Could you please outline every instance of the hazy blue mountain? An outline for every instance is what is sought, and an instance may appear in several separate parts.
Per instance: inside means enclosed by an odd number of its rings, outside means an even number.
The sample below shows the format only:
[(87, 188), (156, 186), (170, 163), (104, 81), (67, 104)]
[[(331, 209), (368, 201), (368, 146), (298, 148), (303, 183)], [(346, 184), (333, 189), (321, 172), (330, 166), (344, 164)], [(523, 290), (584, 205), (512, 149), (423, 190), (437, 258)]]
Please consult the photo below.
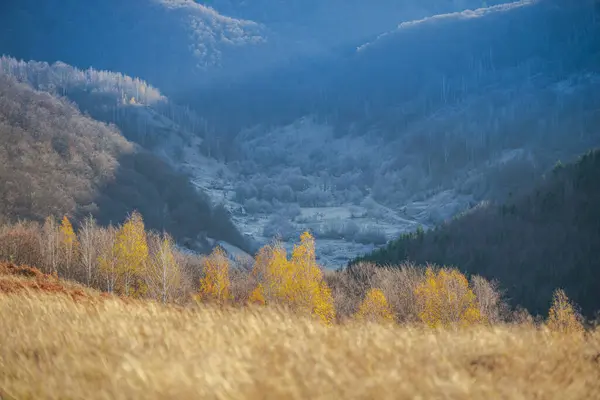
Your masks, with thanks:
[[(301, 57), (272, 68), (209, 88), (181, 92), (179, 98), (201, 112), (222, 144), (213, 154), (226, 161), (233, 173), (244, 176), (238, 185), (233, 177), (222, 185), (235, 188), (235, 202), (260, 215), (282, 214), (276, 218), (248, 222), (266, 235), (278, 230), (284, 237), (292, 237), (303, 227), (309, 227), (327, 237), (353, 239), (358, 227), (343, 221), (353, 214), (359, 229), (370, 227), (372, 244), (420, 224), (431, 227), (482, 200), (499, 200), (528, 188), (559, 159), (569, 160), (600, 143), (599, 124), (600, 11), (596, 3), (540, 0), (497, 5), (483, 9), (439, 15), (400, 24), (396, 29), (363, 43), (336, 48), (319, 57)], [(300, 215), (285, 225), (287, 205), (301, 208)], [(338, 244), (331, 246), (333, 259), (358, 249), (337, 250)]]
[(253, 1), (239, 0), (199, 0), (198, 2), (208, 5), (227, 15), (256, 21), (264, 24), (278, 36), (288, 41), (294, 52), (311, 54), (326, 51), (333, 47), (346, 46), (392, 29), (402, 22), (444, 13), (488, 6), (508, 1), (504, 0), (485, 1), (481, 0), (374, 0), (370, 1), (352, 0), (283, 0), (279, 1), (257, 0)]
[(144, 79), (165, 90), (183, 86), (192, 81), (203, 81), (211, 77), (213, 73), (242, 65), (251, 61), (254, 56), (247, 51), (260, 46), (266, 40), (264, 27), (251, 21), (229, 18), (190, 0), (110, 0), (91, 3), (77, 0), (21, 0), (17, 1), (3, 1), (0, 5), (0, 52), (20, 59), (52, 62), (59, 61), (81, 68), (92, 68), (115, 71)]

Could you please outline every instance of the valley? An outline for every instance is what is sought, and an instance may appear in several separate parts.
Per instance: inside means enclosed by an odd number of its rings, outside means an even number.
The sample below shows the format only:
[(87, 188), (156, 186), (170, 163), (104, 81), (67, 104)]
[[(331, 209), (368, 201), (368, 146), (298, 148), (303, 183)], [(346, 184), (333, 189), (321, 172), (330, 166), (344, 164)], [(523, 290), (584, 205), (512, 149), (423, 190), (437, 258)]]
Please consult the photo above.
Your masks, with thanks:
[[(24, 45), (0, 40), (0, 51), (31, 61), (24, 66), (7, 57), (3, 72), (39, 90), (68, 99), (99, 122), (116, 125), (126, 139), (161, 158), (216, 208), (210, 224), (223, 219), (228, 234), (206, 225), (207, 219), (191, 219), (179, 237), (181, 245), (204, 251), (218, 243), (250, 253), (277, 237), (290, 251), (301, 232), (309, 229), (317, 239), (317, 261), (333, 270), (407, 232), (432, 229), (481, 203), (500, 203), (531, 188), (557, 161), (568, 162), (600, 143), (597, 127), (600, 120), (599, 29), (592, 1), (566, 5), (557, 0), (503, 2), (455, 1), (442, 4), (380, 1), (370, 7), (358, 2), (297, 3), (290, 0), (270, 7), (235, 1), (220, 0), (204, 5), (182, 0), (137, 0), (126, 5), (109, 2), (96, 11), (107, 25), (90, 25), (99, 37), (83, 36), (66, 44), (69, 34), (90, 23), (79, 5), (67, 3), (68, 13), (61, 13), (58, 5), (42, 16), (31, 1), (5, 8), (5, 19), (25, 22), (5, 26), (27, 40)], [(176, 214), (179, 219), (194, 206), (176, 207), (172, 196), (166, 204), (147, 204), (145, 211), (157, 227), (176, 229), (163, 221)], [(50, 17), (60, 21), (76, 13), (82, 18), (67, 21), (49, 37), (47, 47), (25, 45), (42, 42), (42, 31), (33, 26), (34, 16), (45, 24)], [(356, 24), (352, 32), (333, 22), (334, 14)], [(102, 58), (81, 49), (93, 43), (106, 50)], [(164, 18), (159, 26), (149, 28), (159, 15)], [(139, 22), (128, 19), (137, 12)], [(122, 19), (109, 14), (116, 9)]]
[(600, 398), (600, 0), (0, 0), (0, 322), (0, 367), (0, 398), (84, 398), (355, 399), (442, 398), (461, 399)]

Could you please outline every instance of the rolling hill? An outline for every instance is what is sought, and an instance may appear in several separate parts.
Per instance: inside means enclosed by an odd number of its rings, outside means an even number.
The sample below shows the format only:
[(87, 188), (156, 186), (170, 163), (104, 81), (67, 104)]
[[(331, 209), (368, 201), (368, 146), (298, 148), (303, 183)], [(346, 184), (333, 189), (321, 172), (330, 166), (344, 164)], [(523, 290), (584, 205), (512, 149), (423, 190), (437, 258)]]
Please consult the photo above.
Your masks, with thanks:
[[(108, 2), (92, 7), (70, 1), (37, 8), (31, 1), (2, 5), (6, 37), (22, 37), (22, 41), (0, 40), (0, 50), (23, 59), (59, 60), (86, 69), (89, 65), (147, 79), (169, 97), (134, 82), (95, 90), (96, 72), (71, 73), (68, 66), (54, 63), (43, 67), (29, 65), (26, 80), (36, 88), (57, 92), (44, 83), (40, 87), (34, 77), (61, 74), (76, 78), (57, 90), (94, 118), (116, 124), (124, 135), (162, 156), (216, 202), (226, 205), (239, 229), (263, 243), (278, 235), (286, 240), (309, 228), (319, 238), (321, 262), (334, 268), (419, 225), (431, 228), (482, 200), (501, 200), (526, 190), (559, 159), (568, 161), (600, 143), (597, 129), (600, 104), (600, 16), (597, 1), (525, 0), (511, 3), (464, 1), (414, 3), (381, 1), (375, 3), (307, 2), (282, 1), (271, 4), (216, 0), (207, 6), (188, 1), (137, 0), (130, 2)], [(304, 44), (317, 39), (326, 51), (304, 52)]]
[(529, 193), (518, 196), (503, 204), (493, 205), (481, 205), (459, 217), (430, 231), (406, 234), (381, 249), (352, 261), (351, 265), (363, 261), (375, 262), (380, 265), (395, 265), (407, 260), (419, 263), (435, 263), (455, 266), (471, 274), (476, 274), (499, 281), (513, 304), (519, 304), (538, 314), (548, 307), (554, 287), (562, 287), (581, 307), (590, 316), (600, 308), (600, 303), (597, 295), (600, 284), (600, 265), (598, 255), (600, 244), (600, 150), (594, 150), (581, 157), (577, 162), (565, 165), (559, 164), (537, 185)]
[(555, 0), (509, 2), (481, 9), (438, 15), (403, 23), (390, 32), (354, 47), (342, 46), (320, 57), (300, 58), (258, 74), (231, 81), (229, 85), (190, 91), (175, 97), (201, 111), (221, 144), (221, 154), (212, 154), (228, 164), (223, 168), (232, 172), (217, 185), (227, 193), (233, 209), (244, 207), (238, 216), (246, 231), (267, 236), (275, 231), (291, 238), (307, 227), (334, 240), (320, 249), (329, 266), (344, 264), (345, 255), (365, 251), (354, 239), (357, 229), (371, 232), (369, 245), (378, 244), (418, 225), (433, 227), (482, 200), (501, 200), (527, 189), (558, 160), (569, 161), (600, 143), (598, 131), (600, 98), (597, 94), (600, 87), (600, 10), (594, 2), (567, 2)]
[[(204, 236), (227, 241), (244, 249), (248, 249), (246, 241), (231, 222), (227, 211), (220, 207), (214, 207), (209, 198), (191, 185), (187, 177), (176, 170), (166, 157), (161, 157), (127, 140), (115, 125), (108, 125), (81, 113), (77, 106), (63, 97), (35, 90), (27, 83), (29, 79), (37, 80), (38, 86), (50, 85), (55, 90), (75, 89), (75, 84), (52, 85), (52, 80), (40, 73), (20, 74), (29, 71), (57, 72), (44, 69), (44, 65), (19, 63), (10, 59), (1, 59), (0, 115), (2, 142), (2, 186), (1, 217), (5, 220), (28, 219), (41, 220), (50, 215), (58, 216), (69, 215), (76, 221), (91, 213), (103, 223), (120, 223), (134, 209), (140, 210), (150, 229), (165, 230), (199, 250), (206, 250), (207, 244), (201, 241)], [(117, 75), (95, 73), (97, 80), (79, 88), (96, 89), (95, 96), (106, 96), (111, 93), (106, 87), (117, 88), (115, 77), (123, 77), (123, 82), (132, 84), (134, 80)], [(62, 66), (59, 71), (72, 73), (72, 78), (80, 71)], [(147, 85), (137, 80), (135, 85)], [(67, 80), (64, 73), (64, 79), (72, 83), (77, 79)], [(20, 76), (22, 82), (18, 82), (15, 76)], [(154, 93), (150, 87), (149, 98)], [(126, 116), (129, 111), (119, 111)]]
[(127, 75), (139, 77), (165, 90), (181, 87), (192, 81), (202, 82), (229, 68), (250, 63), (252, 59), (246, 48), (255, 48), (266, 40), (266, 31), (264, 27), (251, 21), (229, 18), (190, 0), (136, 0), (126, 1), (110, 0), (91, 4), (75, 0), (61, 1), (55, 0), (45, 1), (25, 0), (3, 2), (0, 6), (0, 52), (20, 59), (52, 62), (61, 61), (82, 69), (93, 67), (100, 70), (117, 71)]

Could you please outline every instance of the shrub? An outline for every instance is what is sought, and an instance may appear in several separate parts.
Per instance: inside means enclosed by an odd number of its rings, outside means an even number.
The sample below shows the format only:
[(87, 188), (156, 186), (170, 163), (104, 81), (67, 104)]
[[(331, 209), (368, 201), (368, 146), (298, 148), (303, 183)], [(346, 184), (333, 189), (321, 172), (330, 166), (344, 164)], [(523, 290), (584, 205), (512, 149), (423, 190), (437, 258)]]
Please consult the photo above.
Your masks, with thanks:
[(268, 202), (264, 200), (258, 200), (254, 198), (245, 201), (244, 206), (247, 212), (253, 214), (259, 213), (263, 213), (267, 214), (273, 212), (273, 206)]
[(259, 278), (260, 285), (252, 295), (252, 299), (260, 302), (263, 297), (267, 304), (271, 303), (282, 304), (296, 312), (313, 315), (326, 324), (332, 324), (335, 319), (335, 309), (331, 290), (323, 278), (323, 273), (316, 262), (314, 240), (310, 233), (306, 232), (301, 235), (301, 243), (295, 246), (290, 260), (286, 252), (279, 244), (264, 247), (258, 254), (253, 274)]
[(276, 215), (271, 217), (263, 229), (263, 236), (270, 238), (278, 237), (285, 241), (290, 240), (295, 237), (297, 237), (298, 230), (288, 219), (281, 216)]
[(210, 302), (222, 305), (226, 304), (231, 298), (229, 268), (230, 270), (229, 260), (223, 250), (219, 246), (213, 250), (210, 256), (206, 257), (203, 263), (204, 275), (200, 282), (200, 289), (196, 299), (202, 301)]
[(281, 209), (279, 210), (279, 214), (283, 217), (292, 220), (301, 215), (301, 209), (299, 205), (295, 203), (290, 204), (282, 205)]
[(498, 323), (506, 319), (508, 312), (508, 305), (502, 300), (502, 293), (499, 288), (497, 282), (491, 282), (478, 275), (476, 275), (471, 278), (471, 287), (476, 297), (478, 306), (481, 314), (489, 323)]
[(368, 226), (361, 229), (354, 235), (354, 239), (357, 243), (366, 244), (382, 245), (387, 243), (387, 238), (384, 232), (379, 228), (371, 226)]
[(553, 297), (552, 305), (549, 311), (549, 315), (546, 324), (551, 331), (559, 333), (576, 333), (583, 332), (582, 318), (576, 309), (576, 307), (569, 299), (566, 294), (562, 289), (559, 289), (554, 292)]
[(394, 317), (386, 298), (382, 290), (372, 288), (367, 293), (363, 302), (360, 306), (355, 318), (357, 321), (365, 321), (381, 323), (387, 323), (394, 322)]
[(467, 326), (483, 322), (484, 318), (479, 310), (476, 297), (469, 285), (468, 281), (464, 275), (457, 270), (443, 268), (436, 271), (431, 267), (427, 267), (425, 274), (425, 279), (415, 290), (420, 309), (420, 317), (423, 323), (432, 328), (459, 326)]
[(39, 225), (35, 223), (30, 223), (20, 222), (13, 225), (6, 225), (0, 228), (0, 259), (12, 262), (16, 264), (24, 265), (41, 266), (43, 258), (41, 246), (41, 233)]

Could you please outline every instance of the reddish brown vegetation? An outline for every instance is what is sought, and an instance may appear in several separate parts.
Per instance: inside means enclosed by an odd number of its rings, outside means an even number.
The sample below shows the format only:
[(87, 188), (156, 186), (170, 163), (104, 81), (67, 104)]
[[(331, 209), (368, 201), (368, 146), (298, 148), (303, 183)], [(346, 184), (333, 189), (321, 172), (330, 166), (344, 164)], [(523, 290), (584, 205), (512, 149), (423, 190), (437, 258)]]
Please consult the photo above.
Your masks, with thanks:
[[(36, 268), (27, 266), (17, 266), (11, 263), (0, 263), (0, 294), (14, 293), (26, 290), (30, 290), (54, 294), (61, 294), (66, 295), (77, 301), (93, 297), (81, 288), (76, 287), (74, 284), (70, 285), (54, 276), (43, 273)], [(102, 298), (111, 297), (107, 295), (103, 295)], [(14, 279), (19, 277), (24, 279)]]

